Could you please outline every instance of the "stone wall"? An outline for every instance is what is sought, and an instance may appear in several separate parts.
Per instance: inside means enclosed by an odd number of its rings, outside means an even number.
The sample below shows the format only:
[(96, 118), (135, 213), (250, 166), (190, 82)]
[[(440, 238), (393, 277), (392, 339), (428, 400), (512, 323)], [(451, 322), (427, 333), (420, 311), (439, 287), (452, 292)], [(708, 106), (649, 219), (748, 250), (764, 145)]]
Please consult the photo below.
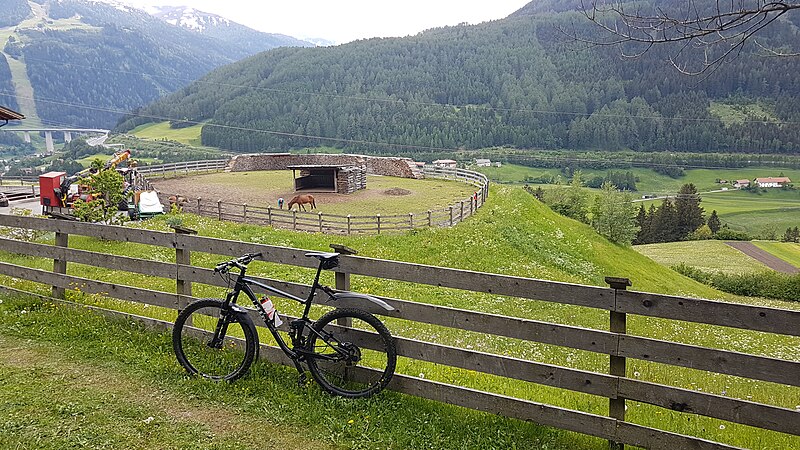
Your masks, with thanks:
[(365, 166), (368, 174), (410, 178), (419, 177), (411, 170), (414, 163), (410, 158), (388, 157), (378, 157), (362, 155), (344, 154), (298, 154), (279, 153), (275, 154), (257, 154), (237, 155), (231, 161), (229, 167), (231, 171), (287, 170), (287, 166), (298, 165), (346, 165)]

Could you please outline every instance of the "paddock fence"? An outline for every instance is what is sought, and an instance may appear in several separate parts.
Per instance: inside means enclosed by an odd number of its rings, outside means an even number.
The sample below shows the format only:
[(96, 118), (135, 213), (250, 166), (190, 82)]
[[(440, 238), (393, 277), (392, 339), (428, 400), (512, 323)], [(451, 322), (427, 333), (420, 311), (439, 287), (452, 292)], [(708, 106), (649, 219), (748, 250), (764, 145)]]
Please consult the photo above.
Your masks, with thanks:
[[(424, 172), (425, 177), (458, 181), (476, 187), (474, 194), (462, 199), (458, 199), (446, 207), (404, 214), (380, 215), (340, 215), (309, 211), (299, 211), (229, 202), (218, 200), (198, 198), (188, 198), (182, 209), (186, 212), (227, 221), (263, 225), (300, 231), (347, 235), (356, 234), (377, 234), (428, 227), (451, 227), (465, 220), (474, 214), (484, 204), (488, 194), (489, 180), (484, 174), (463, 169), (449, 169), (434, 167), (425, 167)], [(180, 166), (181, 163), (165, 168), (158, 167), (153, 173), (169, 176), (176, 174), (188, 174), (195, 171), (193, 166)], [(160, 192), (159, 196), (163, 204), (169, 205), (168, 198), (177, 194)], [(217, 167), (212, 165), (198, 167)]]
[[(677, 433), (625, 420), (627, 406), (642, 402), (690, 419), (702, 416), (777, 432), (794, 447), (800, 434), (800, 410), (642, 380), (630, 375), (627, 360), (638, 360), (744, 378), (756, 384), (777, 383), (790, 390), (800, 386), (800, 363), (789, 356), (777, 358), (668, 341), (629, 333), (628, 320), (666, 322), (665, 326), (685, 327), (706, 324), (782, 336), (787, 339), (800, 336), (800, 311), (796, 311), (632, 291), (626, 278), (607, 278), (609, 288), (581, 285), (344, 255), (335, 271), (336, 289), (349, 290), (351, 275), (404, 282), (426, 289), (450, 288), (455, 293), (486, 293), (516, 302), (540, 301), (553, 303), (553, 307), (578, 306), (609, 315), (609, 329), (595, 329), (416, 302), (410, 299), (380, 297), (397, 309), (389, 312), (362, 304), (356, 305), (388, 318), (390, 328), (401, 328), (407, 332), (394, 332), (400, 357), (500, 377), (531, 386), (541, 385), (569, 392), (587, 393), (601, 403), (608, 401), (608, 415), (593, 413), (398, 373), (388, 387), (398, 392), (607, 439), (615, 449), (627, 444), (646, 448), (683, 449), (729, 449), (737, 447), (698, 436)], [(226, 287), (210, 268), (192, 265), (192, 251), (232, 258), (248, 252), (262, 252), (264, 261), (305, 268), (316, 267), (314, 259), (304, 257), (305, 250), (204, 237), (197, 235), (0, 214), (0, 225), (8, 230), (35, 230), (54, 234), (53, 244), (28, 242), (2, 237), (0, 243), (5, 252), (29, 256), (25, 261), (53, 260), (53, 271), (0, 262), (0, 275), (38, 283), (38, 293), (16, 288), (7, 279), (0, 286), (2, 292), (60, 299), (77, 288), (82, 292), (155, 307), (143, 311), (179, 310), (193, 300), (193, 284)], [(408, 337), (416, 327), (475, 332), (481, 337), (547, 344), (607, 358), (608, 370), (591, 371), (472, 349), (472, 345), (435, 342), (437, 333), (423, 334), (429, 338)], [(144, 244), (154, 249), (175, 249), (174, 262), (140, 259), (70, 247), (70, 236), (88, 236), (107, 241)], [(175, 286), (164, 291), (120, 284), (119, 280), (134, 280), (138, 277), (124, 272), (162, 279), (161, 286)], [(124, 317), (164, 331), (170, 328), (171, 322), (103, 309), (103, 314)], [(113, 271), (113, 282), (81, 277), (83, 264)], [(304, 298), (308, 289), (307, 285), (261, 278), (266, 282)], [(261, 356), (284, 365), (290, 363), (278, 348), (262, 345)], [(370, 348), (370, 336), (365, 331), (351, 330), (357, 343)], [(158, 283), (140, 281), (151, 288)]]

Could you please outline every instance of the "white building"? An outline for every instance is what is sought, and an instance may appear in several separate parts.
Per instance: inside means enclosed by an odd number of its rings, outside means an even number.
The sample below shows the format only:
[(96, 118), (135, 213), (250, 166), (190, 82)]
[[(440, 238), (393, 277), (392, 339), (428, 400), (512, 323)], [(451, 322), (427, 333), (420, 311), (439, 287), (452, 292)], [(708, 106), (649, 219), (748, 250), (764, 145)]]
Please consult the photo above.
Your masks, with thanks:
[(442, 159), (444, 160), (437, 160), (433, 161), (433, 165), (436, 167), (445, 168), (453, 168), (453, 169), (457, 168), (457, 162), (454, 160), (446, 159)]
[(489, 159), (476, 159), (475, 162), (476, 166), (481, 167), (490, 167), (491, 165), (491, 160)]
[(759, 187), (766, 188), (780, 188), (792, 181), (787, 177), (768, 177), (766, 178), (756, 178), (755, 181)]

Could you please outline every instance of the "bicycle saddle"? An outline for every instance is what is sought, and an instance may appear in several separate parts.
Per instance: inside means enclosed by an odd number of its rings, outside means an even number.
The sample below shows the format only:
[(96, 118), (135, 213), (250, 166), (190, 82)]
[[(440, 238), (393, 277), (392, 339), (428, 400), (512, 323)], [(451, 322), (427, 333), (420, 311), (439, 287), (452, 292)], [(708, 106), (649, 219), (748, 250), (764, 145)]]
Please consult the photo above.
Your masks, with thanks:
[(315, 257), (321, 260), (325, 261), (334, 259), (340, 255), (339, 253), (327, 252), (309, 252), (304, 255), (307, 257)]

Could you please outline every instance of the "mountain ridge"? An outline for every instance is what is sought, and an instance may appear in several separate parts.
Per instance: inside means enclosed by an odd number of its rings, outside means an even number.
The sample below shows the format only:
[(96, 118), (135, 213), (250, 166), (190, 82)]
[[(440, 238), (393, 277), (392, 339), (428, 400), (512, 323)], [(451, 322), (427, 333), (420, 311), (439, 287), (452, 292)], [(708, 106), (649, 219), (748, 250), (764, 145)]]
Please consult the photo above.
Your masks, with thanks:
[[(162, 117), (180, 117), (209, 124), (202, 129), (203, 144), (236, 151), (284, 151), (289, 148), (323, 145), (345, 146), (355, 151), (415, 153), (493, 147), (608, 150), (790, 153), (800, 151), (800, 90), (795, 74), (800, 72), (800, 58), (759, 58), (747, 53), (707, 79), (688, 79), (668, 66), (665, 49), (655, 49), (637, 60), (624, 60), (614, 48), (575, 49), (565, 44), (557, 26), (572, 23), (575, 13), (522, 14), (493, 22), (429, 29), (415, 36), (362, 40), (334, 47), (305, 49), (280, 49), (219, 68), (198, 82), (141, 110), (146, 114)], [(773, 122), (750, 116), (741, 124), (725, 124), (710, 112), (714, 102), (758, 101), (768, 105)], [(800, 43), (796, 28), (777, 22), (765, 42)], [(147, 118), (133, 117), (119, 125), (122, 131), (147, 122)]]
[[(142, 106), (195, 80), (214, 68), (274, 47), (269, 41), (273, 36), (247, 29), (266, 38), (260, 40), (243, 35), (244, 44), (240, 44), (235, 35), (228, 41), (171, 25), (139, 9), (115, 2), (88, 0), (41, 0), (37, 3), (23, 0), (4, 0), (0, 7), (0, 17), (15, 17), (16, 24), (0, 26), (0, 49), (6, 59), (12, 58), (18, 66), (22, 63), (33, 90), (36, 111), (21, 111), (31, 118), (37, 115), (46, 122), (94, 128), (112, 128), (122, 113)], [(20, 93), (5, 87), (0, 93), (0, 102), (12, 103)], [(8, 86), (14, 71), (0, 71), (0, 86)]]

